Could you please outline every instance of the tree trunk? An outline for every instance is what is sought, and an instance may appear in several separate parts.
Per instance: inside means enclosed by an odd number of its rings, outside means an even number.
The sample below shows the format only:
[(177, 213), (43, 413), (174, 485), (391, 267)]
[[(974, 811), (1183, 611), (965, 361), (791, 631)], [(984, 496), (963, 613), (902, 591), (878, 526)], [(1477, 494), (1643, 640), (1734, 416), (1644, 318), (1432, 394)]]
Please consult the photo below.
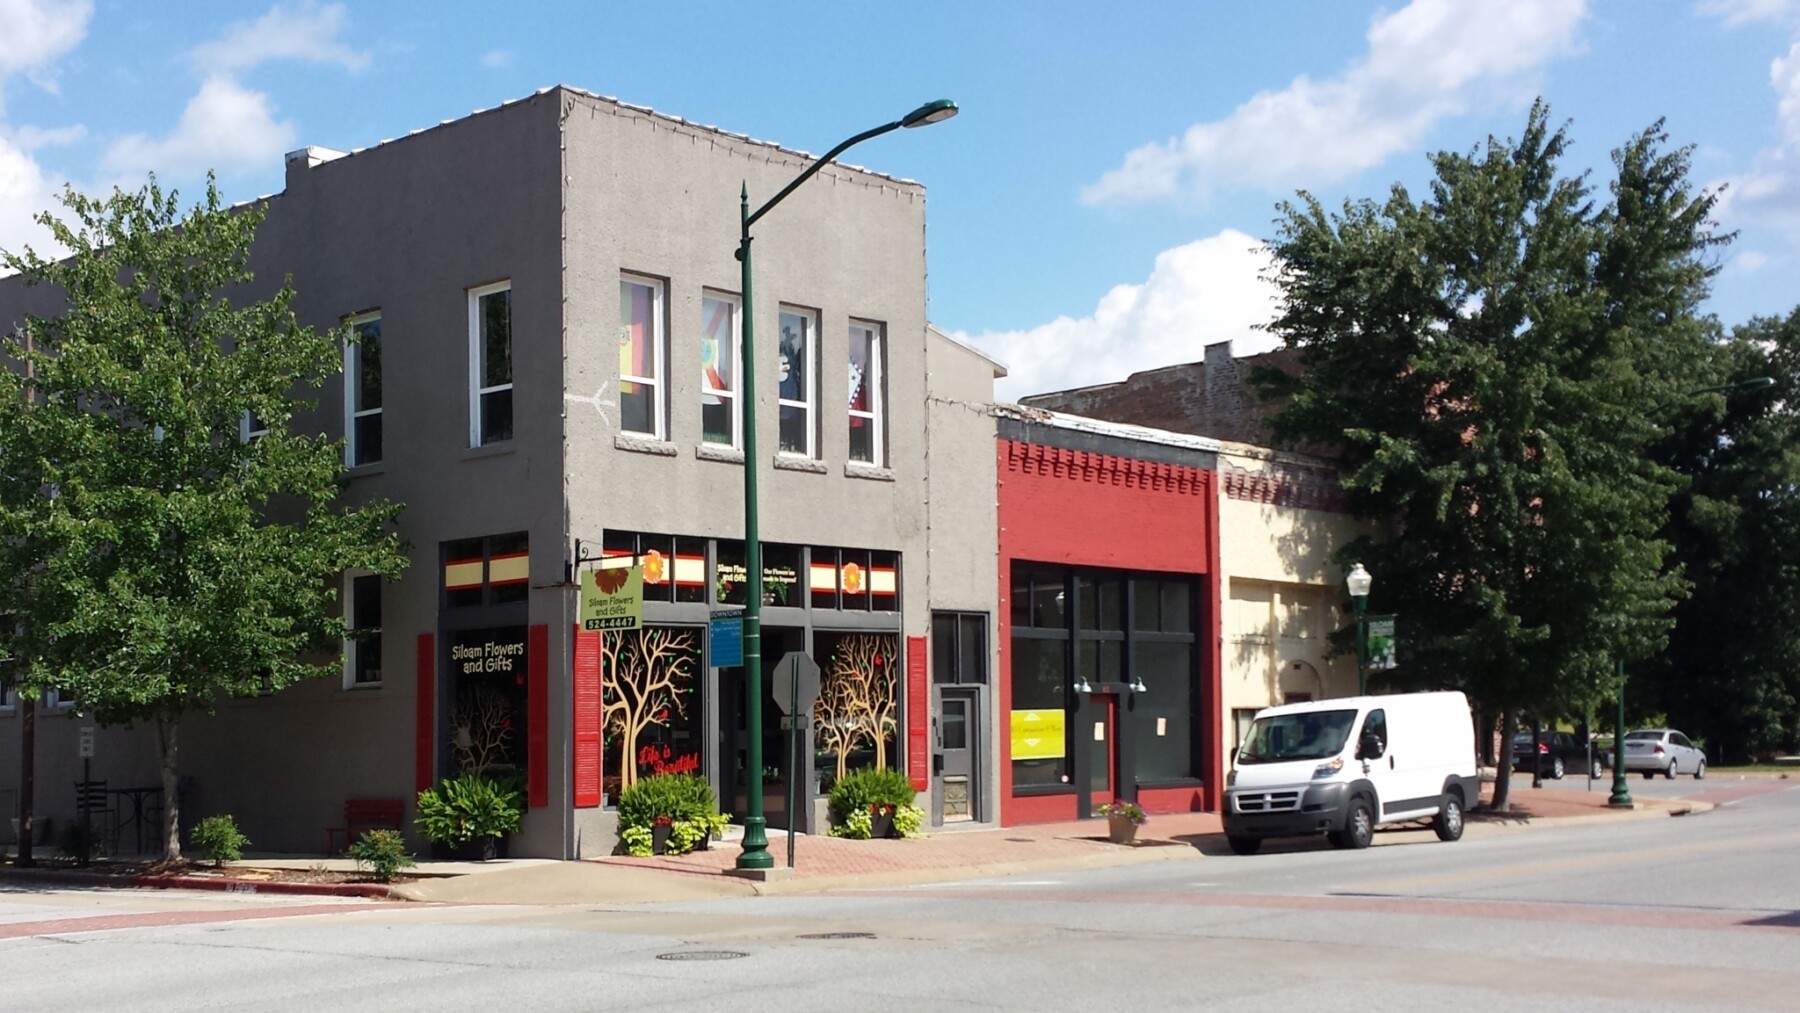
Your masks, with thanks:
[(35, 866), (32, 848), (34, 830), (33, 826), (35, 763), (35, 721), (37, 695), (21, 689), (16, 693), (22, 719), (20, 732), (21, 750), (20, 764), (19, 823), (17, 867), (26, 868)]
[(161, 758), (161, 775), (164, 802), (163, 827), (166, 860), (172, 862), (181, 860), (180, 827), (180, 801), (177, 772), (177, 742), (178, 719), (172, 716), (158, 715), (157, 720)]
[(1490, 808), (1497, 812), (1508, 812), (1510, 805), (1510, 780), (1513, 768), (1511, 745), (1517, 733), (1517, 714), (1510, 706), (1503, 710), (1504, 716), (1502, 736), (1496, 759), (1497, 772), (1494, 791)]

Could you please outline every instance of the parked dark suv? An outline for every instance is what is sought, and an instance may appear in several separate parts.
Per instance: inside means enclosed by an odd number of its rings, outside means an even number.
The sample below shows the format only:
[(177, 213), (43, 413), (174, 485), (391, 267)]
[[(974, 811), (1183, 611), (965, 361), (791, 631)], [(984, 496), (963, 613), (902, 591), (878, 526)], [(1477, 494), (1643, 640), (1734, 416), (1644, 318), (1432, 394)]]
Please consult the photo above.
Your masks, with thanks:
[(1588, 769), (1591, 777), (1600, 778), (1604, 773), (1603, 759), (1597, 751), (1590, 760), (1586, 746), (1570, 733), (1558, 731), (1543, 731), (1540, 745), (1530, 731), (1516, 734), (1513, 745), (1513, 761), (1515, 771), (1532, 771), (1532, 753), (1536, 750), (1538, 775), (1561, 780), (1567, 770)]

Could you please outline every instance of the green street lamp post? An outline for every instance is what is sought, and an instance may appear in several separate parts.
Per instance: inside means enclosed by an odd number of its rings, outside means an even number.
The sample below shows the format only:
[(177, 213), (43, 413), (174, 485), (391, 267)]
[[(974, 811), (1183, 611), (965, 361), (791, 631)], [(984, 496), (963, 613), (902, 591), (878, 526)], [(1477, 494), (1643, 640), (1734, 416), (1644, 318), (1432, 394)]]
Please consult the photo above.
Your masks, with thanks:
[[(1625, 695), (1626, 675), (1623, 658), (1616, 662), (1617, 680), (1617, 692), (1615, 733), (1612, 751), (1613, 779), (1612, 790), (1607, 803), (1610, 807), (1630, 808), (1635, 806), (1628, 789), (1623, 762), (1623, 754), (1626, 731)], [(1777, 383), (1773, 377), (1762, 376), (1726, 384), (1708, 386), (1686, 391), (1684, 396), (1691, 397), (1706, 393), (1723, 393), (1772, 387)]]
[(1356, 610), (1356, 636), (1358, 683), (1358, 696), (1366, 695), (1367, 640), (1366, 603), (1373, 579), (1361, 562), (1356, 562), (1345, 581)]
[(853, 145), (899, 128), (921, 127), (956, 116), (959, 107), (949, 100), (937, 100), (917, 108), (900, 119), (852, 136), (822, 155), (755, 212), (749, 209), (747, 180), (741, 192), (741, 238), (735, 255), (741, 264), (742, 306), (741, 364), (744, 443), (744, 544), (747, 592), (743, 621), (743, 665), (746, 677), (747, 791), (742, 850), (734, 863), (739, 870), (765, 870), (773, 868), (775, 858), (769, 853), (763, 804), (762, 687), (760, 623), (763, 600), (763, 576), (759, 538), (754, 363), (751, 226), (828, 163)]

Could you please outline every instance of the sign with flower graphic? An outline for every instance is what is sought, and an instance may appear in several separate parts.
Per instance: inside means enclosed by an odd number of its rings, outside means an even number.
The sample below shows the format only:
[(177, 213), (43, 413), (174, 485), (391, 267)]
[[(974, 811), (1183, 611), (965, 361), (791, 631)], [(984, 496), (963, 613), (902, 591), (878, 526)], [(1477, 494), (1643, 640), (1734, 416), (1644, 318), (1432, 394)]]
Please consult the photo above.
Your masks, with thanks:
[(589, 569), (582, 576), (579, 606), (579, 616), (582, 629), (588, 631), (627, 630), (641, 629), (642, 622), (644, 570), (642, 566)]

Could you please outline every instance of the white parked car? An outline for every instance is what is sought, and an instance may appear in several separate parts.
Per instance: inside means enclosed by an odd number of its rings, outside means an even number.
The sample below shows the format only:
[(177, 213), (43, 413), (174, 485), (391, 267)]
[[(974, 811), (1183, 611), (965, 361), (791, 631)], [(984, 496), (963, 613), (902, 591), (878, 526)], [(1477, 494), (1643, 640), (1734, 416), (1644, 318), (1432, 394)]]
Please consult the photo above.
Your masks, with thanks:
[(1660, 773), (1671, 779), (1680, 774), (1690, 774), (1697, 779), (1705, 777), (1706, 757), (1682, 732), (1670, 729), (1642, 729), (1627, 732), (1624, 743), (1624, 770), (1641, 772), (1647, 780)]

